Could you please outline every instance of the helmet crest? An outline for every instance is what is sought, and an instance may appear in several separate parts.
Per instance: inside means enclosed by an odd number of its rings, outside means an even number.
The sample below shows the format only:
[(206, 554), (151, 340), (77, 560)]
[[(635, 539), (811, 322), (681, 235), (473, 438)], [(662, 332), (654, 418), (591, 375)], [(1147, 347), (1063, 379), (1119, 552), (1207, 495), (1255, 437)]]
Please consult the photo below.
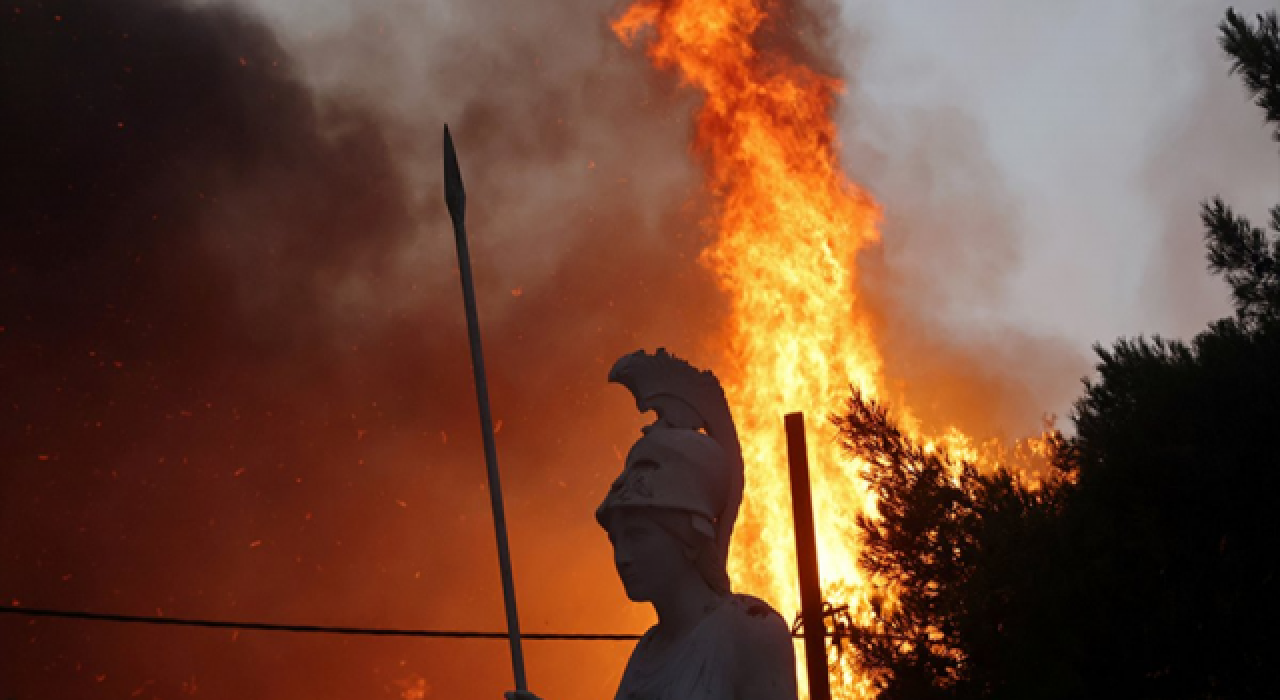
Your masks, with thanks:
[(740, 444), (723, 390), (714, 373), (696, 367), (660, 348), (652, 356), (641, 350), (621, 357), (609, 372), (609, 381), (622, 384), (631, 392), (641, 413), (652, 410), (657, 414), (655, 421), (642, 429), (644, 434), (632, 448), (623, 471), (596, 512), (602, 526), (607, 509), (627, 504), (680, 509), (705, 518), (704, 523), (712, 528), (721, 566), (727, 561), (731, 535), (742, 500), (744, 480), (744, 467)]

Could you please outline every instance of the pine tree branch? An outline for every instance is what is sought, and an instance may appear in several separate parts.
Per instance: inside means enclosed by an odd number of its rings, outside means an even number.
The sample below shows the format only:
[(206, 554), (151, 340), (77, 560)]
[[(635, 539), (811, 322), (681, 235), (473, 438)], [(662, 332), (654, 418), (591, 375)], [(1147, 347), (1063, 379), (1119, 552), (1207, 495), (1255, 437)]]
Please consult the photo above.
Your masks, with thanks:
[(1258, 15), (1256, 28), (1232, 9), (1228, 9), (1225, 17), (1219, 26), (1221, 32), (1220, 46), (1231, 59), (1231, 73), (1241, 75), (1252, 99), (1265, 111), (1267, 122), (1277, 125), (1272, 137), (1280, 142), (1280, 24), (1274, 11)]
[[(1205, 236), (1210, 270), (1216, 274), (1221, 274), (1231, 287), (1234, 305), (1241, 320), (1251, 324), (1266, 318), (1280, 316), (1280, 237), (1273, 239), (1263, 229), (1255, 227), (1245, 218), (1237, 215), (1219, 197), (1202, 204), (1201, 217), (1206, 230)], [(1272, 211), (1272, 225), (1280, 234), (1280, 205)]]

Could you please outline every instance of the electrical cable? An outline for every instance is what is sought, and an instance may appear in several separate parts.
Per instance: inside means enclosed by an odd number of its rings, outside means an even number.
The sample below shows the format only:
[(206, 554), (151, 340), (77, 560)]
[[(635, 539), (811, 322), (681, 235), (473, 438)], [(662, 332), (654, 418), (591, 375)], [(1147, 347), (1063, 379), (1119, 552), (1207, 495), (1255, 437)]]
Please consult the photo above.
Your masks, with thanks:
[[(23, 607), (10, 605), (0, 605), (0, 614), (42, 618), (100, 621), (122, 623), (237, 630), (395, 637), (504, 640), (508, 639), (507, 633), (457, 630), (440, 630), (377, 628), (249, 622), (119, 614)], [(636, 634), (585, 633), (522, 633), (520, 638), (535, 641), (636, 641), (642, 637)], [(828, 632), (827, 637), (855, 636), (886, 637), (890, 635), (863, 632), (841, 635)], [(799, 638), (799, 628), (792, 630), (792, 636)]]

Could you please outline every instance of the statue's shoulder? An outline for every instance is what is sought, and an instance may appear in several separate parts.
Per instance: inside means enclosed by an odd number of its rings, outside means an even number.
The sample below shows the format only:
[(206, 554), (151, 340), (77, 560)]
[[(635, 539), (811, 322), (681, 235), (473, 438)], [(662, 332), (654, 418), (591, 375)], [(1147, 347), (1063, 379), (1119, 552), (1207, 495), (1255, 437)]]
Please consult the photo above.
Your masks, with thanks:
[(768, 620), (775, 619), (786, 624), (781, 615), (767, 602), (753, 595), (742, 593), (731, 593), (727, 602), (735, 615), (752, 620)]
[(790, 639), (790, 629), (783, 617), (768, 603), (752, 595), (734, 592), (726, 603), (728, 607), (727, 616), (735, 632), (744, 635), (750, 640), (756, 640), (762, 637), (774, 637), (781, 635)]

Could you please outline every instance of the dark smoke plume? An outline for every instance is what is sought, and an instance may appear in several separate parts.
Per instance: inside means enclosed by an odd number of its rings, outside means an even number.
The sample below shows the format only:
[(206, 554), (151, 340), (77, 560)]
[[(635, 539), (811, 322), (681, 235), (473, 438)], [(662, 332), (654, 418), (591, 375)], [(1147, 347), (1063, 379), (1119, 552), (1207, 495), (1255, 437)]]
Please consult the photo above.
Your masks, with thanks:
[[(0, 482), (0, 597), (30, 606), (305, 623), (499, 630), (503, 622), (451, 237), (438, 194), (438, 120), (420, 128), (432, 138), (407, 155), (404, 125), (352, 96), (316, 94), (271, 30), (243, 10), (151, 0), (20, 2), (0, 18), (1, 133), (0, 368), (4, 376)], [(531, 89), (543, 112), (515, 114), (529, 105), (484, 91), (450, 104), (474, 209), (472, 231), (516, 560), (528, 630), (636, 630), (644, 618), (617, 595), (603, 538), (589, 516), (639, 421), (623, 392), (605, 386), (604, 375), (614, 357), (641, 346), (689, 348), (716, 315), (710, 282), (670, 262), (695, 256), (697, 207), (658, 214), (638, 207), (635, 166), (622, 150), (602, 153), (573, 191), (585, 205), (548, 214), (502, 210), (521, 181), (554, 191), (543, 169), (575, 151), (573, 114), (555, 112), (557, 97)], [(104, 626), (0, 619), (2, 697), (307, 697), (500, 696), (508, 669), (501, 643), (342, 639)], [(588, 697), (615, 677), (626, 648), (531, 650), (531, 676), (557, 697)], [(529, 73), (504, 78), (534, 82), (539, 72), (530, 54), (508, 47), (494, 56)], [(653, 113), (637, 79), (622, 96), (640, 121)], [(669, 122), (632, 143), (682, 130)], [(614, 71), (624, 75), (644, 69), (640, 59)], [(560, 227), (577, 235), (537, 237)], [(655, 229), (691, 234), (654, 238)]]

